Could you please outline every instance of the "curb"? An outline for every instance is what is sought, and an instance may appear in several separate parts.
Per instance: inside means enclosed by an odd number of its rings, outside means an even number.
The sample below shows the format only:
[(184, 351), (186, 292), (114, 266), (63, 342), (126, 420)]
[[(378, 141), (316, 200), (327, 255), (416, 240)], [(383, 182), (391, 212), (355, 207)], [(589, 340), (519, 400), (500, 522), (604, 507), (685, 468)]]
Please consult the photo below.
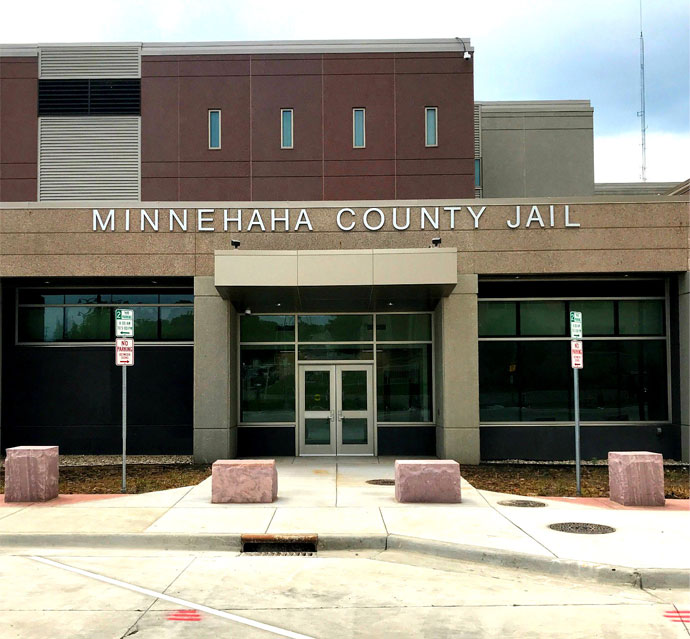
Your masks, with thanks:
[[(635, 568), (548, 557), (504, 550), (396, 535), (372, 534), (358, 535), (318, 534), (318, 551), (343, 550), (398, 550), (464, 561), (524, 570), (540, 574), (575, 578), (602, 583), (626, 585), (642, 588), (690, 589), (690, 570), (678, 569)], [(112, 533), (0, 533), (0, 550), (43, 547), (51, 548), (83, 548), (136, 549), (241, 552), (241, 534)]]
[(209, 551), (226, 551), (241, 552), (241, 534), (188, 534), (166, 533), (14, 533), (1, 533), (0, 538), (0, 548), (25, 548), (29, 547), (68, 548), (81, 548), (85, 547), (96, 548), (138, 549)]
[(402, 536), (393, 534), (388, 537), (387, 550), (396, 549), (472, 562), (525, 570), (542, 574), (583, 579), (603, 583), (631, 585), (640, 588), (690, 588), (690, 570), (676, 569), (635, 568), (567, 559), (545, 557), (523, 553)]

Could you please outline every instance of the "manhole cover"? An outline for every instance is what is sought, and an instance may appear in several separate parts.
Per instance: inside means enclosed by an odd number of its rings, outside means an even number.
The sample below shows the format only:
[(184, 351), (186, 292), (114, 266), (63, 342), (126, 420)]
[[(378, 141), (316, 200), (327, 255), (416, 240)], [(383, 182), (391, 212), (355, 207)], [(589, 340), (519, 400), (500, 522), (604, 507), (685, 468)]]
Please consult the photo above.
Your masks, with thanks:
[(497, 502), (498, 504), (503, 506), (520, 507), (530, 508), (531, 507), (537, 508), (538, 507), (544, 507), (548, 504), (532, 500), (524, 500), (516, 499), (514, 500), (505, 500)]
[(568, 522), (564, 523), (559, 523), (548, 525), (549, 528), (557, 531), (580, 534), (606, 534), (615, 532), (615, 528), (609, 526), (597, 524), (576, 522)]
[(366, 483), (374, 485), (393, 486), (395, 485), (395, 480), (393, 479), (374, 479), (370, 480), (367, 480)]

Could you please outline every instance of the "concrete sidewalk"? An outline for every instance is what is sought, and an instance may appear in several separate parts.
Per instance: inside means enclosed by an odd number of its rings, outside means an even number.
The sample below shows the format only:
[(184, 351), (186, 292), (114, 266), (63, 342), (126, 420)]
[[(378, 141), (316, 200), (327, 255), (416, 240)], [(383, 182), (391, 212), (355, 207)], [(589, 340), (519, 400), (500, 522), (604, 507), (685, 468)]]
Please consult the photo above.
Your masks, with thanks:
[[(549, 573), (592, 577), (604, 581), (641, 582), (648, 586), (690, 587), (690, 501), (668, 499), (664, 508), (626, 508), (605, 500), (525, 498), (547, 504), (539, 508), (523, 508), (499, 504), (519, 497), (477, 490), (463, 479), (461, 504), (400, 504), (394, 500), (394, 487), (366, 484), (369, 479), (393, 479), (395, 458), (300, 458), (278, 458), (279, 499), (271, 504), (211, 504), (211, 478), (196, 486), (136, 495), (65, 495), (44, 504), (0, 504), (0, 547), (104, 545), (165, 548), (238, 549), (242, 533), (318, 533), (320, 549), (398, 548)], [(615, 533), (594, 535), (558, 532), (548, 528), (549, 524), (565, 522), (601, 524), (616, 528)]]

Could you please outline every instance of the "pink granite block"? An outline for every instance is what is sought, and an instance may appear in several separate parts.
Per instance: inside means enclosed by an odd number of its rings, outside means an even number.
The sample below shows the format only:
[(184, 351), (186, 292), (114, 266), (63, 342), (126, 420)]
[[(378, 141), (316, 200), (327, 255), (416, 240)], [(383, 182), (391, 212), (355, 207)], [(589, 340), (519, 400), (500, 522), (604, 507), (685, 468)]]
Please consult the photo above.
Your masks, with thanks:
[(271, 503), (277, 498), (278, 485), (277, 472), (275, 460), (218, 460), (212, 464), (212, 503)]
[(642, 451), (631, 452), (609, 452), (608, 459), (610, 500), (626, 506), (665, 506), (663, 459), (661, 454)]
[(452, 460), (395, 460), (395, 497), (398, 502), (420, 502), (453, 503), (461, 502), (460, 471), (459, 463)]
[(5, 472), (5, 502), (44, 502), (58, 497), (58, 469), (59, 451), (58, 446), (20, 446), (6, 449)]

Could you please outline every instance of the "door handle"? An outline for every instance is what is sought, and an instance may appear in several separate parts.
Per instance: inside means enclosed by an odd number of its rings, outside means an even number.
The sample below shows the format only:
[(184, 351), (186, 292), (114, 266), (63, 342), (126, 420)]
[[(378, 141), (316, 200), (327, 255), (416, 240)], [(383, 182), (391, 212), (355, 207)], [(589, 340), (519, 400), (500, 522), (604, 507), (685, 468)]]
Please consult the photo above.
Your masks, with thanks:
[(337, 416), (338, 421), (342, 421), (343, 418), (342, 411), (338, 411), (338, 418)]
[(329, 420), (332, 421), (333, 421), (334, 417), (334, 411), (331, 410), (329, 416)]

